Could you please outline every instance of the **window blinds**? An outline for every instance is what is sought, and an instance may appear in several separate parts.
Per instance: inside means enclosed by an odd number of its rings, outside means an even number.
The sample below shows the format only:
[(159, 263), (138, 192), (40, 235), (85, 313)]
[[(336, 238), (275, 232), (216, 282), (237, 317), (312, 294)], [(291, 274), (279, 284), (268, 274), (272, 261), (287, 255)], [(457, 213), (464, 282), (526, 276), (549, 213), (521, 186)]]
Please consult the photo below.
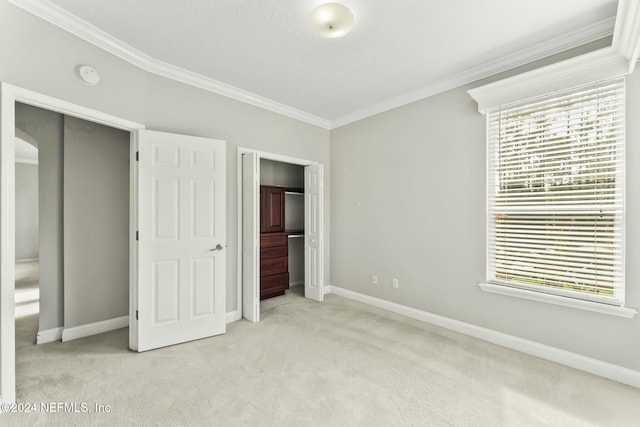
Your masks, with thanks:
[(489, 282), (617, 305), (624, 304), (624, 174), (625, 122), (624, 78), (620, 78), (494, 109), (488, 112), (488, 206), (487, 273)]

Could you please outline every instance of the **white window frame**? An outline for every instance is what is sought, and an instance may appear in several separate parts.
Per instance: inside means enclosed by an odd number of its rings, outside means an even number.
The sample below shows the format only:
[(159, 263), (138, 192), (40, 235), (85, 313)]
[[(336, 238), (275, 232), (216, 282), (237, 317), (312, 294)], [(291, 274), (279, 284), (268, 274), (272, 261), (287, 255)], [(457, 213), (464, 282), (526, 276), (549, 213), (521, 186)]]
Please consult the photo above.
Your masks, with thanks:
[[(602, 49), (508, 78), (471, 89), (467, 92), (478, 104), (478, 111), (483, 114), (488, 110), (503, 105), (555, 92), (560, 88), (570, 88), (601, 80), (623, 76), (633, 71), (633, 67), (629, 67), (630, 60), (621, 56), (618, 46)], [(482, 291), (541, 302), (627, 318), (633, 318), (638, 312), (633, 308), (600, 303), (550, 294), (542, 292), (487, 283), (480, 283), (479, 286)]]
[[(487, 279), (488, 283), (624, 307), (624, 251), (625, 147), (625, 86), (624, 77), (598, 82), (491, 109), (487, 115), (487, 164), (488, 180)], [(525, 129), (514, 135), (515, 139), (502, 140), (502, 129), (517, 129), (528, 124), (553, 123), (568, 132), (572, 129), (580, 134), (594, 129), (584, 119), (585, 102), (592, 113), (598, 112), (598, 122), (617, 119), (601, 129), (612, 133), (586, 151), (580, 151), (579, 165), (592, 173), (571, 175), (559, 161), (564, 162), (569, 154), (568, 150), (574, 150), (574, 138), (565, 137), (558, 146), (554, 139), (559, 137), (554, 129), (545, 130), (541, 140), (537, 130), (532, 134)], [(566, 223), (585, 215), (596, 236), (585, 235)], [(601, 221), (594, 218), (598, 211), (613, 219), (615, 227), (603, 234)], [(547, 226), (536, 232), (531, 228), (559, 220), (560, 228), (552, 232)], [(610, 240), (614, 241), (612, 254), (599, 252), (595, 250)], [(504, 142), (508, 148), (523, 144), (527, 151), (513, 151), (502, 147)], [(549, 184), (551, 178), (554, 182), (549, 191), (540, 192), (540, 185)], [(580, 115), (580, 121), (570, 124), (569, 116), (564, 114)], [(600, 263), (605, 263), (611, 270), (602, 277)], [(580, 274), (586, 283), (578, 289), (564, 289), (581, 283)], [(550, 174), (559, 172), (570, 175), (552, 179)], [(599, 168), (603, 167), (615, 169), (601, 176)], [(609, 187), (602, 179), (614, 179), (615, 187)], [(555, 255), (549, 258), (549, 251), (566, 254), (560, 258)], [(533, 172), (526, 170), (537, 157)], [(560, 159), (555, 153), (558, 149), (562, 150)], [(581, 252), (593, 246), (593, 252)], [(576, 184), (584, 187), (579, 191), (575, 189)], [(590, 152), (596, 146), (598, 155)], [(609, 288), (611, 294), (600, 294)], [(498, 185), (511, 187), (499, 190)], [(541, 284), (526, 283), (540, 280)], [(514, 278), (500, 278), (505, 274)], [(498, 222), (498, 215), (505, 218)], [(548, 241), (549, 232), (554, 236)], [(556, 193), (553, 188), (562, 190)]]

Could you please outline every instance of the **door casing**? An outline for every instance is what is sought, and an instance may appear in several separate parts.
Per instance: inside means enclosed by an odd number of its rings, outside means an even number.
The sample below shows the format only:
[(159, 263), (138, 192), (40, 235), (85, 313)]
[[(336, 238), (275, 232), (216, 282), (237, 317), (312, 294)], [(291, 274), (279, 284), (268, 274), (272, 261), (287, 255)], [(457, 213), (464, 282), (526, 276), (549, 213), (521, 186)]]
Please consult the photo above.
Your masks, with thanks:
[[(236, 313), (235, 320), (239, 320), (243, 318), (243, 241), (242, 227), (243, 225), (243, 164), (242, 155), (248, 153), (255, 153), (258, 157), (258, 162), (262, 159), (266, 159), (286, 163), (294, 164), (302, 166), (316, 165), (320, 162), (303, 159), (272, 153), (252, 149), (243, 147), (238, 147), (237, 152), (237, 236), (237, 290)], [(320, 234), (320, 239), (324, 239), (324, 227), (321, 227)], [(320, 269), (324, 270), (324, 256), (322, 256)], [(323, 290), (326, 294), (326, 285)], [(324, 192), (324, 187), (322, 187), (322, 192)]]
[[(0, 86), (0, 402), (15, 403), (15, 230), (15, 147), (13, 141), (15, 134), (15, 103), (19, 102), (130, 132), (130, 142), (131, 158), (133, 159), (137, 150), (137, 131), (146, 127), (144, 125), (33, 91), (2, 82)], [(135, 320), (137, 269), (137, 248), (135, 240), (135, 232), (137, 228), (137, 202), (138, 198), (137, 187), (137, 162), (132, 161), (130, 165), (130, 238), (129, 285), (130, 293), (129, 304), (130, 344), (137, 341), (134, 324)]]

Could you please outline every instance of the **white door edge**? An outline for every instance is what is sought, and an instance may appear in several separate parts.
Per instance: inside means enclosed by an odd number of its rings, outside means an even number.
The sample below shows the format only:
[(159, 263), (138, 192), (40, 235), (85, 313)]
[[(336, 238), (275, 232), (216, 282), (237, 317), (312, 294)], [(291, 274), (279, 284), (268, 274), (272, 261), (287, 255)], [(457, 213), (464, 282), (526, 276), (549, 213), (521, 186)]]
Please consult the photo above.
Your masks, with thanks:
[(138, 243), (136, 237), (136, 233), (139, 228), (138, 219), (139, 163), (137, 160), (139, 130), (130, 132), (130, 199), (130, 266), (129, 271), (130, 275), (129, 298), (129, 349), (133, 351), (138, 351), (138, 339), (137, 316), (136, 316), (138, 304), (137, 298), (138, 294), (139, 274), (139, 262)]

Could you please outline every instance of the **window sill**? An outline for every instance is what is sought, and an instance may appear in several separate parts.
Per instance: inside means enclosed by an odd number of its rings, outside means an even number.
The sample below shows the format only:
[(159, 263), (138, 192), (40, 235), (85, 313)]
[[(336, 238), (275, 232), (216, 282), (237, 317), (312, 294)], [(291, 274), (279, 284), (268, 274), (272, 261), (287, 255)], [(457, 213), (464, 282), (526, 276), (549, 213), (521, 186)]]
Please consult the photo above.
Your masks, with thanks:
[(634, 318), (638, 311), (631, 308), (614, 306), (605, 304), (581, 300), (521, 289), (506, 286), (487, 283), (480, 283), (479, 286), (482, 291), (492, 293), (548, 303), (567, 307), (584, 310), (615, 316), (627, 318)]

